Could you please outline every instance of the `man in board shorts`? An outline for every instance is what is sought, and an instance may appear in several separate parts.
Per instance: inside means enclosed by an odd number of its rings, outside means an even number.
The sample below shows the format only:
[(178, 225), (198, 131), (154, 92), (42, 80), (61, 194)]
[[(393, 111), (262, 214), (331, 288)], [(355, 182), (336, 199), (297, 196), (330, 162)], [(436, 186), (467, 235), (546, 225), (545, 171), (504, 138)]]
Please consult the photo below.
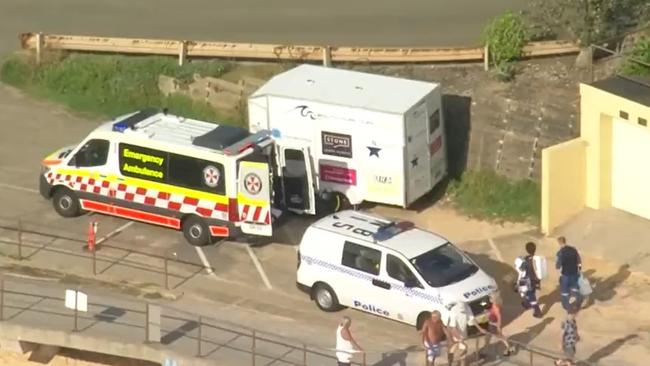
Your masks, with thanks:
[(441, 352), (442, 344), (445, 339), (452, 339), (447, 329), (444, 325), (441, 319), (441, 313), (437, 310), (433, 310), (430, 317), (426, 319), (421, 330), (422, 334), (422, 340), (426, 353), (426, 366), (433, 366), (435, 362), (436, 357), (440, 356)]

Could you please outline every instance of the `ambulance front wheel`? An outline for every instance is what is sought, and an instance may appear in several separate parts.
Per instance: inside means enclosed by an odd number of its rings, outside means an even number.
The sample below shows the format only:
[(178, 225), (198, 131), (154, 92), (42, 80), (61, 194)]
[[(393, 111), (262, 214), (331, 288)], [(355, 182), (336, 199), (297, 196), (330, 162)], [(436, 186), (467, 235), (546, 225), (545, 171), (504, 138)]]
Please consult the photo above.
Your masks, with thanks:
[(196, 216), (190, 216), (183, 220), (182, 226), (182, 230), (185, 238), (191, 245), (196, 246), (204, 246), (210, 243), (211, 237), (207, 224), (200, 218)]
[(313, 288), (312, 296), (318, 307), (322, 310), (327, 312), (331, 312), (336, 311), (341, 309), (341, 306), (335, 293), (330, 286), (324, 283), (317, 283)]
[(64, 187), (60, 187), (55, 190), (52, 197), (52, 200), (55, 211), (60, 215), (64, 217), (75, 217), (81, 215), (81, 210), (80, 206), (79, 201), (76, 195), (73, 191), (69, 189)]

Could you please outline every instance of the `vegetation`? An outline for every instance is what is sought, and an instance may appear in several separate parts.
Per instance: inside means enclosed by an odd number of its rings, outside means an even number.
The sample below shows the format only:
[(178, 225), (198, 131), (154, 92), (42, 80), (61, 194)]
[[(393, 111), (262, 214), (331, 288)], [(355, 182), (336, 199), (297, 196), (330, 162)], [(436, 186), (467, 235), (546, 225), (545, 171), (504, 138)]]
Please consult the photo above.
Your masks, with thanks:
[(566, 34), (579, 41), (584, 46), (619, 35), (627, 29), (647, 21), (650, 11), (650, 3), (646, 0), (532, 0), (529, 15), (532, 25), (532, 39), (550, 38)]
[(242, 122), (224, 119), (210, 105), (195, 102), (184, 96), (164, 97), (158, 89), (158, 76), (162, 74), (174, 77), (182, 81), (189, 81), (195, 73), (205, 76), (220, 77), (227, 69), (229, 64), (219, 61), (195, 61), (179, 67), (174, 58), (153, 56), (138, 57), (134, 56), (115, 56), (84, 54), (72, 54), (67, 56), (59, 55), (51, 55), (40, 65), (36, 65), (30, 57), (17, 55), (11, 56), (0, 66), (0, 80), (6, 83), (22, 89), (33, 95), (64, 104), (74, 110), (96, 117), (112, 117), (149, 106), (167, 107), (173, 113), (193, 118), (234, 123)]
[(506, 13), (492, 20), (485, 30), (485, 42), (489, 48), (490, 63), (494, 65), (497, 71), (497, 76), (503, 80), (510, 80), (514, 75), (514, 69), (512, 62), (521, 56), (524, 46), (528, 40), (526, 26), (522, 17), (511, 12)]
[(459, 180), (452, 182), (448, 191), (451, 199), (461, 212), (476, 217), (490, 219), (497, 219), (511, 221), (538, 221), (540, 216), (540, 196), (541, 192), (538, 184), (530, 180), (511, 181), (492, 171), (485, 170), (483, 171), (466, 171)]
[[(631, 75), (650, 76), (650, 65), (650, 54), (650, 34), (636, 42), (632, 51), (626, 60), (622, 67), (622, 72), (627, 75)], [(639, 61), (645, 63), (645, 65), (634, 61)]]

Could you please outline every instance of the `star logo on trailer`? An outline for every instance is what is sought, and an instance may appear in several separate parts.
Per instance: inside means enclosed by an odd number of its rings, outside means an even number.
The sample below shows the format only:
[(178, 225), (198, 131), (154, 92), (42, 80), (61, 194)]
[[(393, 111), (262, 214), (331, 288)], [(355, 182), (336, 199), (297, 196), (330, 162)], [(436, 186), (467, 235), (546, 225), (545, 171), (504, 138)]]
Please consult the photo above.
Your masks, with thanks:
[(379, 158), (379, 153), (381, 150), (381, 148), (377, 147), (367, 146), (367, 147), (369, 151), (369, 157), (375, 156)]
[(262, 182), (260, 178), (257, 174), (251, 173), (250, 173), (245, 176), (244, 181), (244, 185), (247, 192), (253, 195), (254, 195), (258, 194), (261, 190), (262, 186)]
[(220, 172), (215, 166), (209, 165), (203, 169), (203, 175), (204, 183), (209, 187), (214, 188), (218, 185), (220, 177)]

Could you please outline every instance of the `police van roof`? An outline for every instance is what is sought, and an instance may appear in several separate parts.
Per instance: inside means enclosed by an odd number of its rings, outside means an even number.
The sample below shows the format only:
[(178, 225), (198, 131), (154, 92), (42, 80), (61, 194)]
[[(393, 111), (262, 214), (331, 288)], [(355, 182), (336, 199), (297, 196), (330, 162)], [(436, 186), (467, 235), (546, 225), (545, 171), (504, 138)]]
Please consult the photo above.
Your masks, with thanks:
[[(99, 128), (126, 134), (134, 134), (145, 139), (163, 142), (179, 146), (199, 148), (230, 153), (227, 149), (247, 139), (251, 134), (245, 129), (237, 127), (192, 119), (170, 114), (166, 112), (151, 108), (147, 108), (136, 112), (121, 116)], [(234, 154), (240, 152), (235, 150)]]
[(434, 233), (414, 227), (412, 223), (384, 218), (380, 216), (358, 211), (346, 210), (324, 217), (312, 225), (315, 227), (334, 232), (363, 241), (373, 243), (399, 252), (409, 259), (446, 244), (448, 240)]

